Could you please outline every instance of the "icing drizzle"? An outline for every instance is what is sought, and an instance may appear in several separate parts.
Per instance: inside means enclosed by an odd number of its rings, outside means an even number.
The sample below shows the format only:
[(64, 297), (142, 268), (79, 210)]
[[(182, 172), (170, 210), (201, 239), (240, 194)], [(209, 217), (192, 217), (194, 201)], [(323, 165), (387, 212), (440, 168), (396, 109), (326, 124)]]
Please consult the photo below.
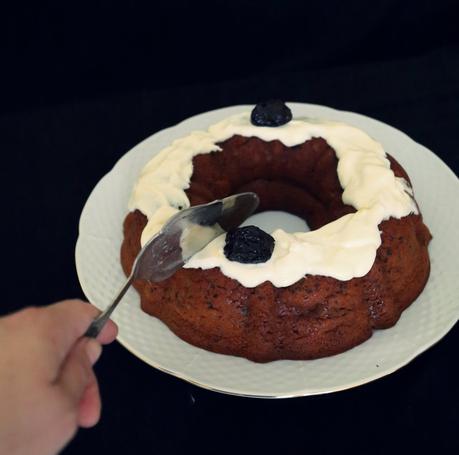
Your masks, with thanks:
[(338, 177), (343, 190), (342, 201), (356, 208), (356, 213), (346, 215), (314, 231), (289, 234), (279, 228), (270, 234), (275, 238), (275, 247), (272, 256), (267, 262), (259, 264), (244, 264), (227, 260), (223, 252), (225, 235), (220, 236), (191, 258), (185, 267), (208, 269), (218, 266), (225, 275), (238, 281), (246, 287), (254, 287), (265, 281), (270, 281), (277, 287), (289, 286), (308, 274), (329, 276), (341, 280), (345, 280), (366, 275), (373, 265), (381, 240), (378, 224), (390, 217), (399, 218), (418, 212), (411, 188), (405, 180), (394, 175), (382, 146), (358, 128), (342, 123), (306, 118), (298, 118), (276, 128), (253, 126), (250, 121), (250, 112), (232, 116), (211, 126), (207, 131), (196, 131), (175, 141), (156, 155), (143, 169), (133, 190), (129, 204), (130, 211), (137, 209), (147, 216), (148, 222), (140, 238), (143, 246), (180, 207), (187, 208), (190, 204), (185, 192), (189, 185), (193, 170), (192, 160), (195, 155), (221, 150), (216, 144), (236, 135), (248, 137), (255, 136), (265, 141), (278, 140), (290, 148), (314, 137), (323, 137), (335, 151), (338, 159)]

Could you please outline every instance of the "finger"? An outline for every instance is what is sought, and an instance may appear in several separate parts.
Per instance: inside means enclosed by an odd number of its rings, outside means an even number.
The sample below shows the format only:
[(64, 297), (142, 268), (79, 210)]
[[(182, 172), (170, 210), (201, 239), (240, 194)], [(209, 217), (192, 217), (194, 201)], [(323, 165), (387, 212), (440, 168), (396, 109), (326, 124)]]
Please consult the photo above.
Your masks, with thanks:
[(101, 402), (97, 378), (93, 372), (91, 380), (84, 393), (78, 407), (78, 415), (77, 422), (80, 427), (87, 428), (96, 425), (100, 418), (101, 408)]
[(57, 356), (56, 360), (59, 366), (63, 362), (69, 352), (73, 347), (75, 343), (83, 334), (93, 319), (98, 315), (99, 311), (93, 306), (79, 300), (68, 300), (50, 305), (41, 309), (43, 316), (43, 322), (41, 329), (46, 332), (42, 336), (46, 337), (51, 343)]
[(96, 340), (90, 339), (81, 339), (70, 352), (64, 363), (59, 376), (55, 382), (64, 394), (66, 400), (73, 409), (77, 410), (80, 402), (86, 389), (92, 382), (94, 374), (91, 368), (100, 356), (102, 350), (101, 346)]
[[(75, 320), (72, 326), (74, 331), (73, 336), (77, 338), (83, 335), (91, 323), (101, 312), (95, 306), (79, 300), (66, 300), (46, 307), (51, 310), (53, 317), (60, 319), (64, 318)], [(97, 338), (102, 344), (107, 344), (113, 341), (116, 337), (118, 330), (116, 325), (112, 320), (108, 320)]]
[(102, 344), (108, 344), (114, 341), (115, 340), (118, 333), (118, 328), (116, 324), (111, 320), (108, 320), (101, 332), (97, 337), (97, 341), (98, 341)]
[[(78, 300), (67, 300), (42, 308), (43, 320), (42, 329), (43, 335), (50, 343), (54, 355), (57, 369), (64, 360), (70, 350), (78, 339), (83, 336), (92, 321), (101, 312), (91, 304)], [(98, 338), (100, 338), (104, 344), (112, 342), (117, 332), (116, 326), (111, 320), (102, 331)]]

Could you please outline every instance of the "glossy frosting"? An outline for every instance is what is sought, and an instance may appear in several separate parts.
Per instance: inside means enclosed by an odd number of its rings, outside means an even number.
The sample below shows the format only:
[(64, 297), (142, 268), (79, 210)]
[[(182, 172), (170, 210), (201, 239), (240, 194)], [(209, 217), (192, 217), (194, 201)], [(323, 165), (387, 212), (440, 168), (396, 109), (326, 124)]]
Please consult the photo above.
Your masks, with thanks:
[(298, 145), (314, 137), (323, 137), (335, 151), (338, 159), (338, 177), (343, 190), (343, 202), (356, 208), (358, 212), (347, 215), (314, 231), (289, 234), (280, 229), (271, 233), (276, 242), (271, 260), (261, 264), (244, 264), (230, 261), (222, 254), (226, 235), (221, 235), (201, 251), (192, 257), (185, 267), (206, 269), (217, 267), (227, 276), (237, 280), (246, 287), (254, 287), (268, 280), (278, 287), (289, 286), (308, 274), (329, 276), (341, 280), (345, 280), (366, 275), (373, 265), (381, 240), (378, 224), (390, 217), (400, 218), (417, 211), (411, 189), (405, 180), (394, 175), (382, 146), (358, 128), (342, 123), (300, 117), (280, 127), (260, 127), (250, 124), (250, 112), (232, 116), (212, 126), (206, 131), (196, 131), (183, 138), (177, 140), (157, 154), (144, 168), (134, 188), (129, 205), (130, 211), (138, 209), (148, 217), (148, 223), (143, 232), (141, 240), (142, 246), (158, 231), (171, 215), (190, 205), (185, 191), (189, 186), (193, 170), (192, 160), (195, 155), (221, 150), (216, 144), (236, 135), (248, 137), (255, 136), (265, 141), (279, 140), (287, 146)]

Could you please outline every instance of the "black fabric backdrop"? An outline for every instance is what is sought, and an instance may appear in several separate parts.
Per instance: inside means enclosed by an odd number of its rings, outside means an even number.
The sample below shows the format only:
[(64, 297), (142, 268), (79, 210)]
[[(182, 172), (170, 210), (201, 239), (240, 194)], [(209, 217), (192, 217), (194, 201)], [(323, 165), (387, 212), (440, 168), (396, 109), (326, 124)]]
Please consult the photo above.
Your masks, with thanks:
[[(43, 305), (66, 297), (83, 296), (75, 273), (74, 254), (80, 212), (92, 188), (125, 152), (148, 135), (197, 113), (233, 104), (248, 104), (277, 95), (287, 100), (322, 104), (371, 116), (399, 128), (442, 158), (457, 174), (459, 169), (459, 51), (455, 2), (329, 2), (319, 5), (306, 2), (220, 2), (194, 4), (185, 1), (156, 6), (149, 15), (132, 5), (119, 8), (105, 2), (95, 2), (87, 10), (51, 5), (11, 8), (3, 17), (0, 124), (1, 178), (3, 201), (2, 245), (5, 273), (0, 315), (27, 305)], [(459, 450), (459, 375), (456, 368), (459, 331), (456, 326), (444, 339), (401, 370), (375, 382), (337, 394), (276, 401), (248, 399), (222, 395), (203, 390), (151, 368), (117, 344), (107, 347), (97, 367), (104, 407), (101, 421), (95, 429), (81, 431), (63, 453), (215, 453), (219, 452), (354, 453), (453, 453)]]

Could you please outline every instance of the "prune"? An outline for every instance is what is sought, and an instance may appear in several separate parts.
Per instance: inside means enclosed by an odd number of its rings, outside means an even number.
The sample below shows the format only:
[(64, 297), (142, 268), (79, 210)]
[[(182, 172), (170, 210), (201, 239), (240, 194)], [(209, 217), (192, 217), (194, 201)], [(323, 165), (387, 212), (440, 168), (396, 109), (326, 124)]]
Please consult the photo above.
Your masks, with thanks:
[(292, 113), (282, 100), (268, 100), (270, 101), (261, 102), (257, 104), (251, 113), (251, 124), (258, 126), (263, 126), (274, 127), (283, 125), (289, 122), (292, 118)]
[(275, 241), (273, 237), (264, 231), (255, 226), (246, 226), (237, 228), (229, 231), (226, 235), (224, 250), (224, 254), (230, 261), (234, 261), (242, 263), (250, 263), (252, 264), (265, 262), (270, 259), (274, 248)]

